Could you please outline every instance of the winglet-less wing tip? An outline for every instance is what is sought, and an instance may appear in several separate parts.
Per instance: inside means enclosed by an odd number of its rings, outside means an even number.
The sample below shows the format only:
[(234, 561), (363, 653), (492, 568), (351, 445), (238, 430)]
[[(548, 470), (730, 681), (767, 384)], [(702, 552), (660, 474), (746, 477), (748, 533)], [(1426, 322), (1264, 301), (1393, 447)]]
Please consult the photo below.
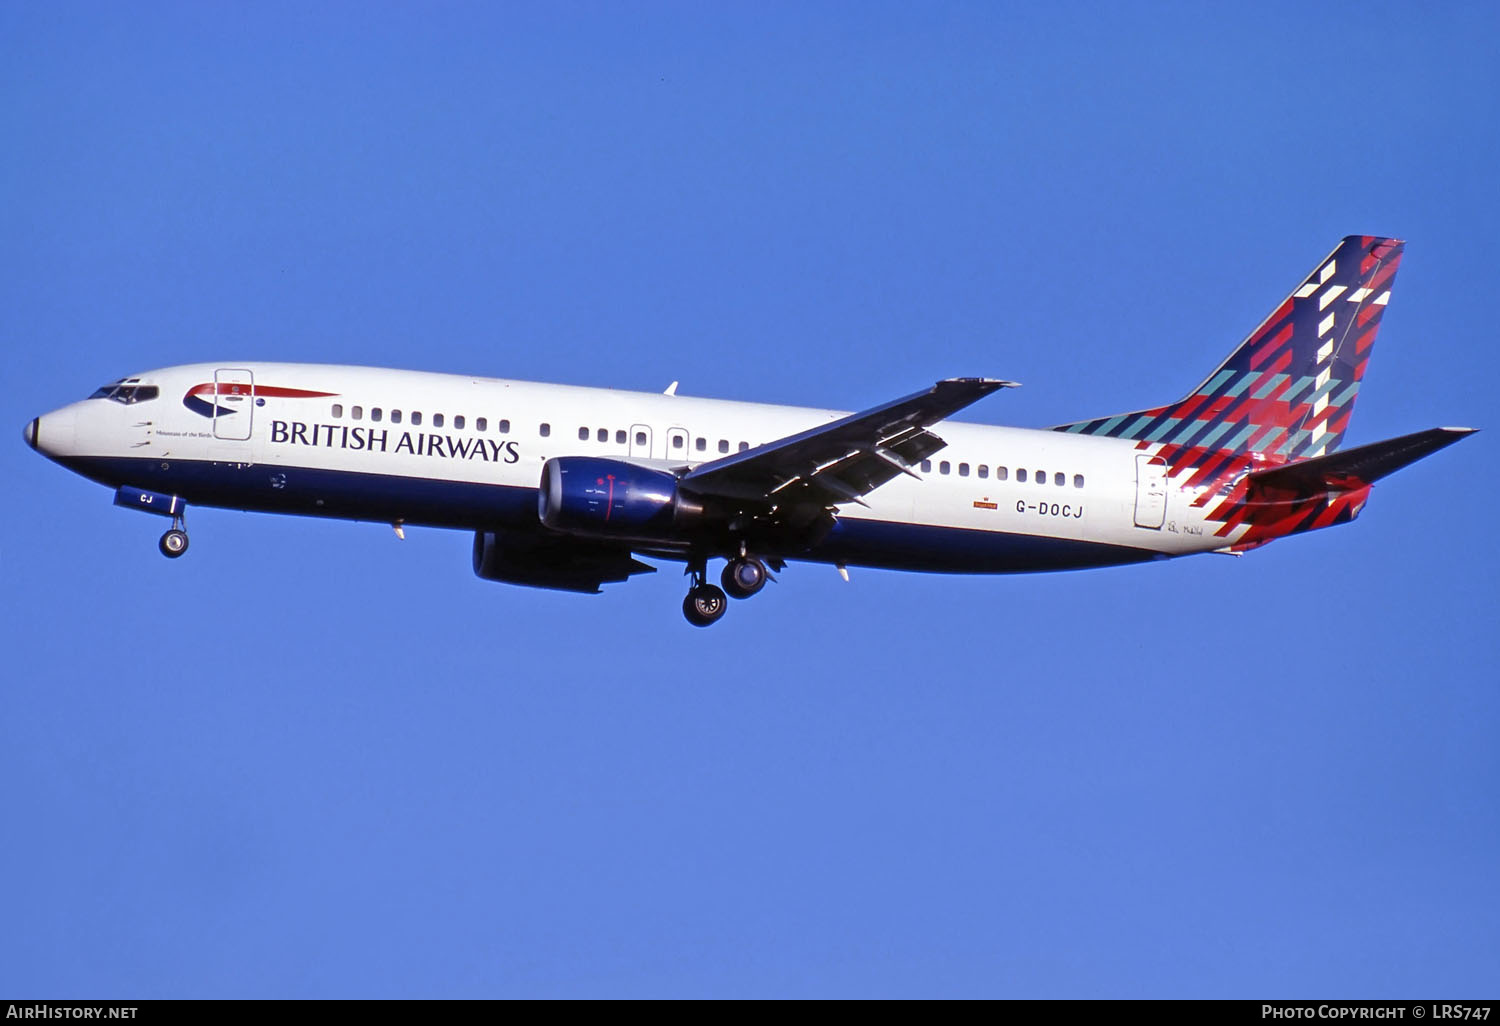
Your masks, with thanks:
[(1001, 379), (995, 379), (980, 377), (958, 377), (941, 380), (938, 384), (987, 385), (993, 389), (1021, 387), (1020, 383)]

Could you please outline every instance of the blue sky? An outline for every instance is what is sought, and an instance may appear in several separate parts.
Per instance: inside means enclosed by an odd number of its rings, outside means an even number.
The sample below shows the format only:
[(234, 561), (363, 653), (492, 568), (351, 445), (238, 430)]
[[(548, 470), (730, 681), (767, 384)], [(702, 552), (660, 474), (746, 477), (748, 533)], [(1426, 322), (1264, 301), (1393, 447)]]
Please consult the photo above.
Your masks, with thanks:
[(161, 526), (24, 448), (21, 424), (127, 372), (196, 360), (293, 359), (419, 368), (754, 400), (861, 409), (954, 374), (1024, 381), (970, 410), (970, 420), (1040, 426), (1172, 400), (1197, 383), (1345, 233), (1394, 234), (1410, 243), (1347, 441), (1353, 445), (1445, 423), (1495, 428), (1493, 299), (1500, 16), (1493, 4), (254, 4), (6, 4), (0, 20), (0, 324), (6, 357), (1, 639), (9, 659), (0, 701), (1, 993), (32, 996), (1476, 996), (1500, 983), (1500, 840), (1493, 438), (1483, 433), (1380, 484), (1360, 521), (1248, 554), (1070, 575), (955, 578), (799, 566), (706, 632), (683, 623), (676, 567), (592, 598), (516, 589), (472, 577), (467, 535), (196, 509), (190, 556), (168, 564), (154, 547)]

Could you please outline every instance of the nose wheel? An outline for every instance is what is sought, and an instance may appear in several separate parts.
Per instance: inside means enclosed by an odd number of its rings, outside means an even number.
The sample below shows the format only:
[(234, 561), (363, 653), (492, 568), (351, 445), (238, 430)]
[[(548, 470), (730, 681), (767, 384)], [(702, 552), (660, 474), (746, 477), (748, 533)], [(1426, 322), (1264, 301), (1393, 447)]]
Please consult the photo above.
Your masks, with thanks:
[(173, 527), (163, 534), (159, 541), (159, 548), (164, 556), (175, 559), (183, 555), (189, 547), (189, 538), (183, 526), (181, 518), (174, 520)]

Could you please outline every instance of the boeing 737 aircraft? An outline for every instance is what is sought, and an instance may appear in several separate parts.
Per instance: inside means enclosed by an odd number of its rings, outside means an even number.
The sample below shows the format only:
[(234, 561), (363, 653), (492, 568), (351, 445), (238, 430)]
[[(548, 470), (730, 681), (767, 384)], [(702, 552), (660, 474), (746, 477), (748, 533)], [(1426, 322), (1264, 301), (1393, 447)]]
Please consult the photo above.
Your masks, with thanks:
[[(1377, 480), (1470, 434), (1469, 428), (1436, 428), (1351, 449), (1339, 450), (1403, 252), (1400, 240), (1353, 235), (1343, 240), (1204, 382), (1176, 403), (1043, 429), (985, 426), (946, 419), (1013, 381), (956, 377), (858, 413), (724, 401), (656, 394), (347, 366), (222, 361), (173, 367), (120, 379), (25, 426), (25, 442), (59, 464), (115, 490), (115, 504), (170, 517), (159, 549), (175, 559), (188, 549), (184, 509), (197, 505), (389, 522), (473, 531), (473, 570), (485, 580), (583, 592), (656, 569), (636, 557), (685, 562), (691, 581), (683, 612), (698, 627), (718, 621), (730, 597), (748, 599), (791, 560), (958, 574), (1097, 568), (1204, 552), (1241, 553), (1281, 537), (1354, 520)], [(708, 581), (708, 564), (723, 558), (722, 588)]]

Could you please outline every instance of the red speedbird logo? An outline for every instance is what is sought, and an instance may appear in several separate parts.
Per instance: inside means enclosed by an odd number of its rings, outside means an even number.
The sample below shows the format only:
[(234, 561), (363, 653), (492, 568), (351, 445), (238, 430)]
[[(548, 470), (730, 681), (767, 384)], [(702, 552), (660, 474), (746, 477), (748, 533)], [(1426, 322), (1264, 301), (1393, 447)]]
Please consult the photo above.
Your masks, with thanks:
[(612, 511), (613, 499), (613, 488), (615, 480), (615, 475), (609, 474), (604, 477), (596, 479), (596, 485), (602, 487), (606, 485), (606, 478), (608, 483), (607, 501), (604, 520), (608, 523)]
[(216, 401), (222, 398), (230, 398), (237, 402), (243, 399), (253, 398), (259, 406), (264, 398), (289, 398), (298, 399), (331, 397), (339, 394), (320, 391), (254, 384), (247, 382), (207, 382), (193, 386), (184, 394), (183, 405), (189, 410), (207, 418), (228, 416), (237, 412), (236, 407), (223, 405)]

